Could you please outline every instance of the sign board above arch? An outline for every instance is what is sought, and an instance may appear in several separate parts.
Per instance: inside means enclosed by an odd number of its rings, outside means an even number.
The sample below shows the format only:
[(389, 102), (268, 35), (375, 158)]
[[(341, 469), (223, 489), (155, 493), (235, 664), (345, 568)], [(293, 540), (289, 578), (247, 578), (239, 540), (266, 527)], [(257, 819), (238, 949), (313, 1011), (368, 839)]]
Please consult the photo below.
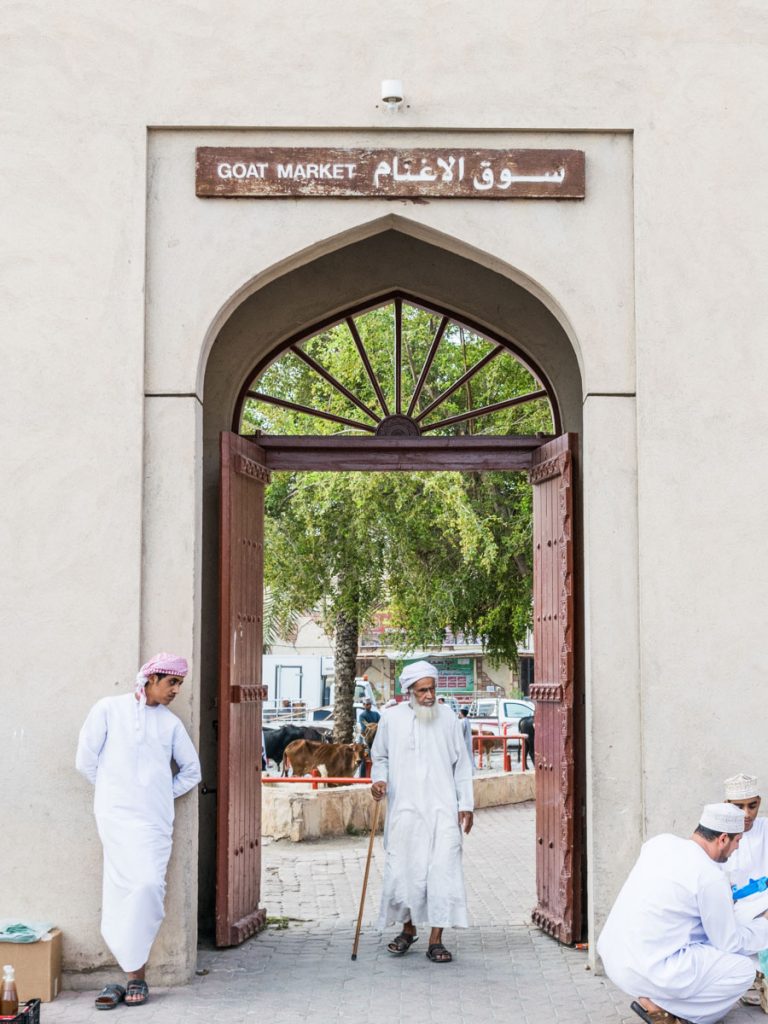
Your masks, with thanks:
[(205, 198), (353, 198), (582, 199), (585, 195), (585, 153), (578, 150), (516, 149), (453, 149), (449, 148), (389, 149), (201, 147), (196, 150), (196, 195)]

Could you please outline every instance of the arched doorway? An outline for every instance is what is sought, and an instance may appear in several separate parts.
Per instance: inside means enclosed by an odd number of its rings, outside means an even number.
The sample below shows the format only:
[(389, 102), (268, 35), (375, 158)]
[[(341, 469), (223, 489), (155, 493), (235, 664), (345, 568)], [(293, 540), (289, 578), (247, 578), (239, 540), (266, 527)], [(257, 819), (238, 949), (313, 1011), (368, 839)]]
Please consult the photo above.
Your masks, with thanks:
[[(314, 357), (299, 347), (304, 339), (338, 323), (346, 323), (356, 347), (355, 331), (348, 326), (358, 312), (391, 300), (395, 310), (395, 339), (402, 328), (402, 306), (410, 301), (434, 310), (446, 323), (464, 324), (491, 346), (488, 362), (510, 352), (522, 357), (536, 385), (526, 393), (526, 402), (551, 402), (553, 424), (577, 430), (580, 425), (579, 380), (575, 357), (563, 328), (541, 301), (499, 274), (423, 242), (391, 231), (324, 257), (293, 273), (291, 283), (280, 279), (243, 302), (220, 332), (206, 375), (205, 430), (206, 452), (206, 511), (205, 534), (207, 577), (204, 587), (204, 631), (212, 638), (214, 616), (220, 608), (212, 571), (219, 558), (217, 501), (218, 493), (217, 434), (240, 427), (240, 416), (250, 391), (269, 403), (267, 391), (254, 391), (253, 382), (282, 350), (300, 351), (315, 362)], [(543, 437), (529, 437), (527, 443), (502, 443), (502, 463), (514, 447), (518, 462), (509, 468), (535, 467), (532, 478), (543, 497), (537, 573), (542, 585), (537, 598), (542, 632), (536, 645), (546, 654), (547, 668), (540, 675), (537, 697), (546, 711), (540, 729), (550, 739), (546, 750), (567, 755), (570, 765), (563, 774), (561, 760), (541, 757), (542, 787), (553, 781), (548, 793), (566, 793), (570, 802), (566, 821), (555, 796), (541, 800), (544, 813), (538, 851), (546, 878), (546, 894), (540, 890), (539, 924), (567, 942), (579, 937), (581, 914), (581, 791), (574, 759), (574, 734), (580, 729), (579, 652), (575, 638), (574, 597), (577, 591), (575, 555), (573, 449), (568, 438), (542, 448)], [(433, 337), (406, 404), (377, 395), (381, 412), (368, 415), (369, 429), (353, 428), (371, 436), (369, 441), (353, 437), (336, 446), (336, 455), (351, 443), (367, 468), (374, 468), (373, 459), (405, 454), (422, 468), (431, 468), (425, 452), (452, 449), (454, 460), (458, 454), (454, 428), (477, 419), (464, 410), (434, 419), (439, 403), (419, 407), (418, 384), (441, 339)], [(277, 468), (289, 445), (275, 439), (262, 447), (232, 438), (226, 450), (231, 455), (229, 484), (252, 494), (271, 466)], [(210, 912), (213, 857), (210, 840), (213, 822), (210, 807), (203, 805), (201, 816), (201, 910)], [(221, 944), (239, 941), (258, 927), (257, 906), (245, 913), (231, 903), (218, 937)], [(323, 282), (332, 283), (336, 294), (341, 281), (357, 302), (345, 307), (323, 308)], [(227, 686), (239, 687), (236, 703), (242, 703), (243, 680), (229, 679), (224, 686), (216, 718), (209, 714), (209, 745), (215, 720), (221, 744)], [(409, 291), (382, 292), (373, 285), (383, 281), (391, 287), (404, 265), (411, 267)], [(297, 301), (305, 310), (315, 305), (324, 315), (291, 331)], [(519, 394), (502, 398), (483, 414), (491, 418), (521, 405)], [(219, 890), (223, 884), (223, 858), (243, 857), (244, 843), (232, 840), (219, 857)], [(211, 663), (203, 673), (208, 682), (207, 704), (214, 709), (217, 699), (209, 682), (221, 676)], [(570, 687), (570, 719), (558, 718), (556, 707), (562, 710), (564, 677)], [(303, 443), (300, 458), (314, 457), (313, 468), (321, 468), (311, 444)], [(472, 462), (479, 449), (471, 451), (477, 438), (466, 439), (463, 457)], [(323, 468), (342, 468), (329, 454), (326, 442)], [(553, 909), (558, 901), (561, 907), (568, 903), (568, 921)], [(460, 304), (435, 301), (435, 293), (458, 299)], [(558, 832), (569, 838), (556, 857)], [(258, 524), (259, 495), (249, 502)], [(367, 373), (371, 391), (376, 392), (376, 373)], [(331, 413), (329, 424), (352, 418)], [(394, 394), (400, 392), (397, 367), (393, 375)], [(241, 727), (232, 728), (232, 717), (226, 727), (231, 738)], [(232, 622), (228, 619), (221, 636), (230, 635)], [(294, 444), (292, 465), (301, 469)], [(392, 426), (401, 432), (399, 438), (385, 432)], [(226, 365), (238, 376), (221, 376)], [(250, 539), (257, 548), (259, 525)], [(245, 618), (253, 618), (253, 610), (241, 609)], [(219, 774), (219, 807), (224, 788)], [(445, 400), (458, 389), (447, 386)], [(244, 899), (253, 901), (253, 884)], [(480, 437), (487, 450), (495, 445)], [(422, 433), (438, 435), (427, 442)], [(329, 387), (339, 389), (320, 373)], [(294, 410), (306, 416), (306, 406)], [(229, 753), (223, 763), (234, 763)], [(219, 836), (224, 832), (220, 815)], [(250, 728), (253, 743), (257, 732)]]

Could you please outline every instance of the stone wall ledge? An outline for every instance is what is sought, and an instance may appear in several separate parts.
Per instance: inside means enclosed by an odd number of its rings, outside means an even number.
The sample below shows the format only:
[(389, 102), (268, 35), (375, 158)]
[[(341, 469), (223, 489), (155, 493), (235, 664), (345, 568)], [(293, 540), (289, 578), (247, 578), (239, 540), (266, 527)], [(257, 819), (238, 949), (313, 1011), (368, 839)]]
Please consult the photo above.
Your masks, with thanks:
[[(276, 784), (262, 787), (262, 834), (272, 839), (285, 839), (294, 842), (368, 832), (372, 825), (374, 805), (368, 787), (360, 785), (341, 786), (334, 788), (320, 787), (317, 791), (299, 784), (280, 785)], [(535, 799), (535, 776), (533, 772), (511, 774), (500, 772), (490, 772), (474, 777), (475, 810)], [(381, 815), (380, 829), (384, 819)]]

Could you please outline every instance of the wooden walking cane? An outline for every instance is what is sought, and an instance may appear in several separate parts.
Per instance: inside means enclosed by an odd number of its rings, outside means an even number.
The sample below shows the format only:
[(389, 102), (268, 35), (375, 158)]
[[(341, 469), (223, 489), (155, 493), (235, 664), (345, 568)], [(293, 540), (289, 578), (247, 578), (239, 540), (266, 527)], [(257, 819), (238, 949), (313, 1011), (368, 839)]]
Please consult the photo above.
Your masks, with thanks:
[(357, 958), (357, 952), (362, 922), (366, 894), (374, 841), (377, 829), (379, 814), (383, 798), (375, 803), (373, 819), (370, 835), (367, 857), (362, 889), (356, 930), (351, 958), (354, 962)]

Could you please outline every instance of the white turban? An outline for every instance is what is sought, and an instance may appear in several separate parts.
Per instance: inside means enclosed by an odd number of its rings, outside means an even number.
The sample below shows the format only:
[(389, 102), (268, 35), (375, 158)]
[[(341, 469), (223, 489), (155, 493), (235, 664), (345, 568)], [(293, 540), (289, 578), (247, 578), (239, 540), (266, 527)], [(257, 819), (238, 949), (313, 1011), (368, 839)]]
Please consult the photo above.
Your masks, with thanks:
[(759, 795), (757, 785), (757, 777), (740, 773), (725, 780), (724, 784), (725, 794), (725, 798), (727, 801), (751, 799)]
[(400, 685), (402, 692), (406, 692), (415, 682), (423, 678), (430, 677), (434, 679), (436, 684), (438, 679), (438, 671), (436, 667), (426, 661), (422, 660), (405, 667), (400, 676)]
[(720, 834), (725, 833), (732, 834), (744, 832), (745, 813), (731, 804), (725, 803), (705, 805), (699, 820), (699, 824)]

